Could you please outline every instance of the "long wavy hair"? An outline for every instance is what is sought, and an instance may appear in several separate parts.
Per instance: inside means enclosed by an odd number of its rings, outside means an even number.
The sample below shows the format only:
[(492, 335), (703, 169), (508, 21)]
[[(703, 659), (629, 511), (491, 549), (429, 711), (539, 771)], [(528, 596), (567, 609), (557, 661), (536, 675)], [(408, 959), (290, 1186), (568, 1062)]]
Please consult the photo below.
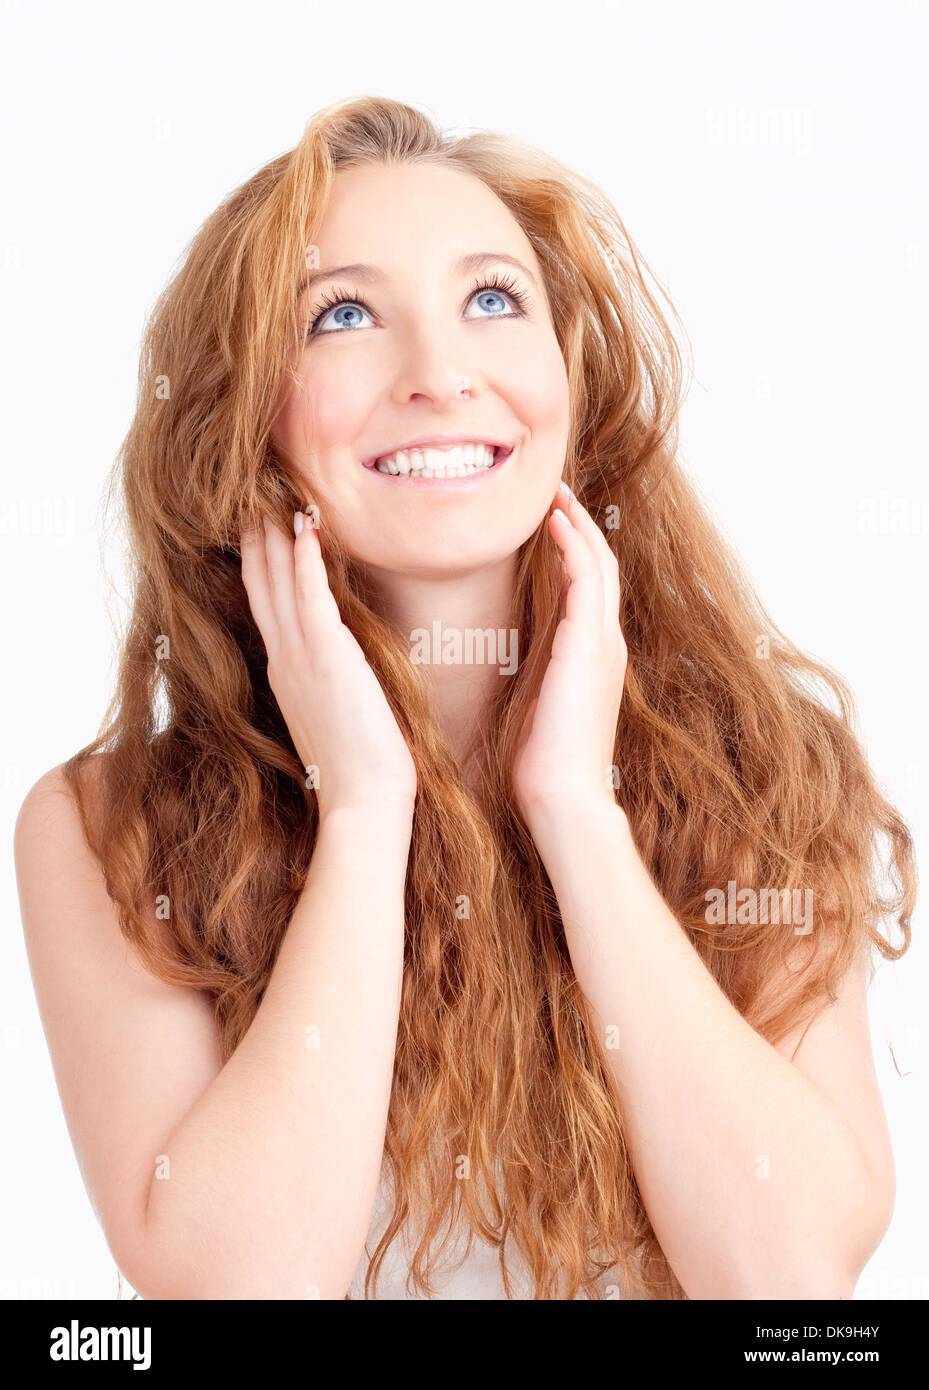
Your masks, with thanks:
[[(319, 824), (315, 799), (267, 680), (266, 657), (241, 580), (238, 542), (243, 523), (263, 515), (289, 530), (293, 512), (314, 501), (269, 438), (275, 404), (296, 376), (305, 331), (294, 296), (336, 170), (367, 161), (440, 163), (479, 177), (513, 213), (539, 258), (569, 379), (572, 420), (564, 476), (605, 532), (619, 560), (628, 666), (615, 742), (616, 791), (647, 869), (706, 966), (741, 1015), (772, 1044), (825, 1008), (861, 946), (897, 960), (908, 947), (917, 876), (909, 829), (878, 788), (854, 729), (856, 711), (843, 677), (797, 649), (775, 626), (676, 457), (683, 356), (658, 300), (670, 302), (600, 189), (531, 145), (493, 132), (445, 136), (423, 112), (389, 99), (361, 98), (335, 103), (312, 119), (297, 146), (260, 169), (203, 222), (149, 318), (141, 356), (136, 410), (114, 472), (130, 535), (134, 595), (114, 700), (99, 737), (66, 765), (88, 840), (101, 862), (122, 929), (156, 976), (210, 995), (227, 1059), (254, 1017), (306, 876)], [(431, 714), (428, 692), (405, 639), (374, 611), (359, 570), (321, 518), (321, 540), (333, 594), (383, 688), (416, 762), (419, 785), (406, 883), (403, 990), (385, 1146), (396, 1202), (364, 1286), (371, 1297), (387, 1247), (406, 1222), (418, 1236), (409, 1276), (418, 1295), (433, 1293), (432, 1241), (454, 1220), (498, 1247), (507, 1297), (506, 1240), (513, 1239), (531, 1270), (537, 1298), (601, 1297), (597, 1278), (617, 1264), (626, 1297), (686, 1298), (651, 1228), (626, 1148), (624, 1118), (570, 960), (556, 900), (532, 839), (515, 808), (510, 769), (521, 724), (545, 670), (558, 617), (562, 566), (543, 524), (521, 549), (514, 603), (524, 660), (486, 715), (479, 792), (468, 787)], [(734, 880), (740, 886), (813, 889), (816, 929), (805, 938), (777, 923), (710, 924), (706, 894)], [(879, 929), (883, 918), (894, 917), (902, 935), (895, 946)], [(168, 895), (170, 919), (156, 919), (157, 896)], [(455, 913), (460, 893), (470, 897), (470, 918)], [(95, 752), (95, 792), (82, 773)], [(455, 1177), (463, 1155), (476, 1182)]]

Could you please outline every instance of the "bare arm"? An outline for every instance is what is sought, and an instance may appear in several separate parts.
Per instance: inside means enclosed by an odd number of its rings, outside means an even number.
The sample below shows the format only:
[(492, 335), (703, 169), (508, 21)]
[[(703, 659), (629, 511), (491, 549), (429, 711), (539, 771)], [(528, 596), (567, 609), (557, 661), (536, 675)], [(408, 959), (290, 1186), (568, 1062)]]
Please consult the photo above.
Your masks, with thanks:
[(268, 524), (263, 535), (243, 538), (243, 579), (269, 655), (269, 678), (303, 761), (318, 770), (319, 835), (308, 878), (256, 1017), (229, 1063), (166, 1142), (171, 1178), (152, 1177), (147, 1215), (148, 1239), (154, 1248), (182, 1255), (183, 1284), (210, 1297), (343, 1297), (362, 1254), (379, 1176), (393, 1068), (402, 979), (405, 877), (415, 798), (415, 769), (380, 687), (341, 619), (326, 580), (318, 535), (308, 527), (294, 540)]
[[(664, 1254), (689, 1298), (851, 1298), (858, 1275), (889, 1224), (894, 1198), (893, 1157), (871, 1052), (865, 991), (867, 958), (862, 952), (827, 1007), (773, 1047), (740, 1013), (705, 965), (650, 876), (612, 787), (614, 743), (627, 654), (618, 619), (621, 597), (618, 563), (600, 529), (578, 500), (563, 492), (549, 528), (563, 555), (569, 584), (548, 667), (517, 763), (516, 784), (522, 810), (554, 888), (577, 981), (585, 994), (622, 1115), (628, 1147), (641, 1195)], [(763, 982), (774, 998), (791, 987), (814, 942), (792, 941), (786, 963)]]
[(118, 1264), (137, 1290), (147, 1298), (342, 1298), (364, 1249), (379, 1174), (392, 1075), (402, 974), (405, 876), (416, 791), (415, 767), (379, 685), (339, 614), (327, 584), (317, 537), (305, 534), (295, 545), (276, 531), (242, 545), (246, 588), (269, 652), (269, 677), (303, 762), (319, 769), (319, 833), (308, 877), (253, 1023), (224, 1067), (210, 1001), (198, 991), (172, 986), (148, 973), (124, 937), (59, 769), (43, 778), (27, 797), (18, 823), (16, 851), (26, 938), (36, 991), (68, 1125), (89, 1194)]
[[(175, 1296), (222, 1298), (342, 1298), (363, 1252), (378, 1182), (392, 1076), (402, 976), (404, 883), (411, 817), (378, 818), (372, 813), (344, 812), (323, 824), (306, 884), (254, 1022), (225, 1067), (165, 1142), (170, 1177), (152, 1179), (145, 1239), (148, 1251), (165, 1251), (163, 1269)], [(178, 1289), (171, 1266), (182, 1272)]]
[(217, 1029), (206, 996), (152, 978), (122, 937), (98, 867), (85, 843), (76, 810), (57, 769), (33, 788), (19, 817), (16, 848), (26, 939), (35, 986), (68, 1126), (86, 1185), (117, 1264), (145, 1298), (342, 1298), (362, 1254), (380, 1169), (395, 1047), (403, 956), (403, 893), (411, 813), (375, 820), (370, 812), (339, 811), (323, 824), (306, 884), (252, 1025), (225, 1066), (221, 1064)]
[(838, 1001), (775, 1048), (750, 1026), (719, 988), (651, 880), (619, 806), (607, 805), (536, 823), (535, 832), (558, 896), (573, 966), (594, 1015), (602, 1052), (620, 1101), (628, 1143), (642, 1197), (663, 1250), (689, 1298), (851, 1298), (859, 1274), (889, 1226), (894, 1200), (893, 1157), (869, 1042), (863, 955), (842, 982)]

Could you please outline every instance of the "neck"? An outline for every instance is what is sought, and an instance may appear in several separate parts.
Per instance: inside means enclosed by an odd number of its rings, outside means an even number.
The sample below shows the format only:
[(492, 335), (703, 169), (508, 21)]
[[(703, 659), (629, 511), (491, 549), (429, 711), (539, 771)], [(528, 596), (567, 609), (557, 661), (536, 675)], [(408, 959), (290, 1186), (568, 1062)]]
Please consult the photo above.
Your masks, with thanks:
[(513, 629), (512, 608), (517, 559), (515, 554), (498, 563), (462, 575), (400, 575), (368, 568), (368, 578), (378, 610), (410, 644), (411, 654), (425, 676), (431, 695), (432, 711), (440, 731), (463, 770), (470, 768), (476, 738), (488, 707), (506, 681), (512, 680), (518, 653)]

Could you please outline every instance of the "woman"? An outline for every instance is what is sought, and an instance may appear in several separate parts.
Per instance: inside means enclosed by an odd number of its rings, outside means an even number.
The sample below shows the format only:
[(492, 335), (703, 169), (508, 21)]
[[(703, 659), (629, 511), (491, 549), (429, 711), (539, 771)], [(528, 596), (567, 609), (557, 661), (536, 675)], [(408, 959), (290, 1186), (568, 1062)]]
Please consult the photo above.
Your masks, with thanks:
[[(489, 133), (448, 140), (420, 112), (386, 99), (339, 102), (209, 217), (153, 313), (144, 347), (137, 412), (119, 461), (137, 574), (114, 711), (99, 740), (35, 786), (20, 815), (18, 850), (27, 944), (63, 1102), (90, 1195), (118, 1264), (144, 1298), (446, 1297), (847, 1298), (891, 1219), (894, 1165), (871, 1054), (865, 997), (873, 947), (892, 960), (907, 948), (916, 877), (908, 828), (880, 793), (851, 727), (851, 699), (840, 677), (797, 651), (767, 616), (674, 459), (683, 374), (675, 342), (615, 210), (595, 187), (536, 150)], [(893, 889), (882, 896), (875, 844), (885, 836)], [(903, 931), (896, 947), (878, 929), (890, 913)]]

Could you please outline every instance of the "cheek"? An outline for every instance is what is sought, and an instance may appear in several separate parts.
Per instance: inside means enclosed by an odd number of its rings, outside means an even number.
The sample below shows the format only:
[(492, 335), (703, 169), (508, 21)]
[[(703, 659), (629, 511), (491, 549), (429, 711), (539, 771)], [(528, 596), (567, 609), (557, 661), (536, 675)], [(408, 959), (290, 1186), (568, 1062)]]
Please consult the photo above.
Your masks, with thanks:
[(569, 388), (565, 366), (557, 341), (553, 340), (549, 343), (541, 343), (535, 352), (526, 354), (520, 361), (518, 374), (514, 377), (510, 398), (518, 418), (525, 422), (535, 437), (548, 443), (566, 444), (569, 415)]
[(365, 376), (357, 361), (350, 369), (347, 353), (343, 362), (336, 358), (323, 365), (305, 368), (301, 373), (299, 389), (295, 389), (280, 415), (278, 429), (298, 460), (304, 458), (308, 452), (319, 453), (341, 446), (350, 446), (360, 433), (367, 416), (369, 395), (365, 385)]

